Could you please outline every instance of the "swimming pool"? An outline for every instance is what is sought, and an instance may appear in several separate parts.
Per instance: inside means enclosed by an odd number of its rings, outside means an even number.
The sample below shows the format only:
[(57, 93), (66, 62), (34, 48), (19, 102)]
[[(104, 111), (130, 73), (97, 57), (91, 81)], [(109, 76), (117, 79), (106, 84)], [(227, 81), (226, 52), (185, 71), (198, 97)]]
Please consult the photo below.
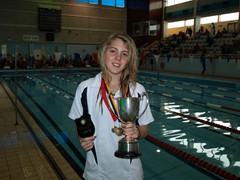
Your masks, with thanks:
[[(214, 179), (221, 178), (229, 179), (240, 176), (240, 95), (239, 84), (233, 82), (172, 75), (161, 74), (156, 72), (139, 72), (138, 77), (138, 81), (143, 84), (149, 94), (150, 104), (155, 121), (149, 127), (149, 134), (145, 140), (140, 140), (140, 146), (144, 171), (144, 179), (152, 180), (163, 179)], [(74, 131), (75, 126), (74, 122), (69, 119), (68, 115), (77, 86), (83, 80), (93, 76), (100, 71), (97, 69), (80, 69), (76, 70), (57, 70), (19, 71), (17, 79), (17, 95), (19, 100), (32, 115), (37, 123), (43, 130), (50, 140), (57, 146), (59, 150), (73, 167), (81, 178), (84, 167), (85, 159), (85, 153), (79, 144)], [(15, 91), (15, 83), (13, 73), (4, 72), (2, 76), (13, 91)]]

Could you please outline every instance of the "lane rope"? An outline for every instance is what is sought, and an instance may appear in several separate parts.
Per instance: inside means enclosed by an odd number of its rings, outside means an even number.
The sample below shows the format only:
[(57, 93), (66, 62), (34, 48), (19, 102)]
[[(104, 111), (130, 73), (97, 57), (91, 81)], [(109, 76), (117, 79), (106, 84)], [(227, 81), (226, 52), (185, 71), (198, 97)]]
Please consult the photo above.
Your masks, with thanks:
[(144, 138), (148, 141), (157, 146), (166, 150), (171, 153), (181, 157), (190, 162), (191, 163), (198, 164), (196, 165), (200, 166), (205, 169), (212, 172), (213, 173), (230, 180), (240, 180), (240, 177), (236, 176), (236, 175), (229, 172), (212, 164), (208, 163), (208, 162), (201, 159), (188, 153), (173, 146), (158, 139), (150, 135), (148, 135)]
[(200, 119), (199, 118), (184, 114), (176, 112), (171, 110), (166, 109), (162, 109), (158, 106), (152, 105), (150, 106), (154, 108), (154, 109), (159, 111), (162, 112), (166, 111), (179, 116), (187, 118), (193, 120), (200, 122), (204, 124), (205, 124), (216, 127), (221, 129), (226, 130), (233, 133), (238, 134), (240, 134), (240, 130), (235, 129), (230, 127), (225, 126), (211, 122)]
[(240, 109), (233, 108), (229, 107), (216, 104), (207, 102), (203, 102), (194, 100), (189, 98), (184, 97), (180, 97), (172, 95), (173, 94), (162, 93), (150, 90), (147, 90), (148, 92), (156, 94), (162, 96), (173, 98), (175, 99), (189, 102), (189, 101), (199, 104), (211, 107), (217, 108), (224, 109), (229, 111), (240, 112)]

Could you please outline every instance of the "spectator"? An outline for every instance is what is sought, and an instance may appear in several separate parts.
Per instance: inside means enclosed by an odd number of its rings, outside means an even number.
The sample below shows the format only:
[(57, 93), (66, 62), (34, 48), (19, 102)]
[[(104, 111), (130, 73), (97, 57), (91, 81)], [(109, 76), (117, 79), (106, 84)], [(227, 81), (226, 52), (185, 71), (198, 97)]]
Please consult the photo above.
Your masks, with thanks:
[(222, 54), (226, 54), (227, 52), (227, 46), (225, 41), (221, 47), (221, 52)]
[(209, 35), (207, 35), (206, 43), (207, 42), (208, 43), (208, 47), (211, 47), (214, 42), (213, 38)]
[(209, 30), (207, 29), (205, 29), (204, 34), (204, 35), (209, 36), (210, 34)]
[(216, 35), (215, 38), (221, 38), (222, 36), (222, 32), (221, 34), (220, 30), (218, 30)]
[(204, 46), (202, 49), (201, 57), (200, 55), (200, 61), (203, 69), (202, 70), (201, 74), (204, 75), (204, 74), (206, 70), (206, 57), (205, 59), (206, 50)]
[(188, 29), (187, 27), (186, 34), (188, 34), (191, 39), (192, 35), (192, 31), (193, 32), (191, 27), (189, 27)]
[(222, 35), (229, 33), (228, 32), (225, 27), (224, 27), (222, 31)]
[(201, 26), (199, 31), (200, 35), (204, 35), (204, 30), (203, 26)]
[(211, 32), (214, 36), (215, 34), (216, 28), (214, 23), (212, 21), (212, 25)]
[(198, 41), (195, 46), (193, 48), (193, 53), (192, 51), (193, 54), (197, 53), (200, 49), (200, 47), (198, 43)]
[(234, 37), (235, 38), (238, 34), (239, 33), (235, 31), (233, 32), (232, 33), (232, 37)]

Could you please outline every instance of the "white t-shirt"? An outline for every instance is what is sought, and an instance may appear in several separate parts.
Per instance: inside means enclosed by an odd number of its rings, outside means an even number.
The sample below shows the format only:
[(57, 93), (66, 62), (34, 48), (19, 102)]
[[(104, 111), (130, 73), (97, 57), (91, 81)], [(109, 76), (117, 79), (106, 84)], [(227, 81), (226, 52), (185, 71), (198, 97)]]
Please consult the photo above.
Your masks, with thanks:
[[(124, 137), (122, 136), (118, 136), (112, 132), (112, 128), (116, 125), (120, 128), (120, 122), (116, 121), (115, 124), (103, 100), (100, 106), (101, 95), (98, 99), (98, 95), (101, 83), (101, 72), (93, 78), (87, 80), (80, 83), (76, 91), (75, 97), (69, 114), (69, 117), (74, 120), (82, 116), (83, 110), (81, 100), (82, 91), (87, 87), (87, 98), (88, 110), (92, 120), (95, 126), (95, 135), (96, 137), (94, 141), (97, 156), (98, 164), (96, 164), (92, 151), (87, 151), (87, 158), (83, 175), (86, 180), (110, 180), (117, 179), (132, 180), (139, 180), (143, 179), (143, 171), (141, 162), (139, 158), (132, 159), (132, 163), (129, 159), (124, 159), (113, 156), (115, 152), (118, 148), (118, 141)], [(138, 121), (139, 125), (146, 125), (153, 121), (154, 121), (149, 105), (144, 114), (140, 117)], [(138, 93), (140, 94), (145, 91), (145, 88), (140, 84), (138, 82), (134, 91), (132, 86), (130, 86), (130, 92), (133, 97), (138, 97)], [(143, 99), (140, 103), (140, 113), (143, 112), (147, 102)], [(120, 97), (120, 92), (118, 91), (115, 95), (115, 97)]]

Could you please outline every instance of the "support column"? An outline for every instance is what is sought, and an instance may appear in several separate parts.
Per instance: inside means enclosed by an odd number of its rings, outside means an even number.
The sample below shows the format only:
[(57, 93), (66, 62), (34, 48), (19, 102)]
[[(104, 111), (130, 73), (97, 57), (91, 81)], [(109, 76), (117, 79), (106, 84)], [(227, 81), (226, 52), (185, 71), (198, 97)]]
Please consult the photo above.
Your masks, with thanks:
[(200, 28), (200, 21), (201, 17), (200, 16), (196, 16), (194, 19), (194, 28), (195, 32), (194, 30), (194, 37), (195, 35), (198, 31)]
[(238, 23), (238, 27), (237, 32), (240, 32), (240, 0), (239, 1), (239, 5), (238, 3), (239, 8), (238, 13), (239, 11)]
[(163, 23), (162, 27), (163, 26), (162, 30), (162, 34), (163, 36), (161, 37), (167, 37), (168, 36), (167, 31), (167, 27), (168, 21), (163, 21), (162, 25)]
[(197, 15), (198, 0), (195, 0), (193, 1), (194, 5), (193, 3), (194, 11), (193, 17), (194, 21), (193, 34), (193, 36), (195, 36), (196, 32), (199, 30), (200, 26), (200, 16)]
[(162, 25), (161, 30), (161, 38), (162, 38), (166, 37), (167, 31), (167, 22), (165, 20), (165, 15), (166, 1), (162, 1), (162, 20), (161, 27)]

